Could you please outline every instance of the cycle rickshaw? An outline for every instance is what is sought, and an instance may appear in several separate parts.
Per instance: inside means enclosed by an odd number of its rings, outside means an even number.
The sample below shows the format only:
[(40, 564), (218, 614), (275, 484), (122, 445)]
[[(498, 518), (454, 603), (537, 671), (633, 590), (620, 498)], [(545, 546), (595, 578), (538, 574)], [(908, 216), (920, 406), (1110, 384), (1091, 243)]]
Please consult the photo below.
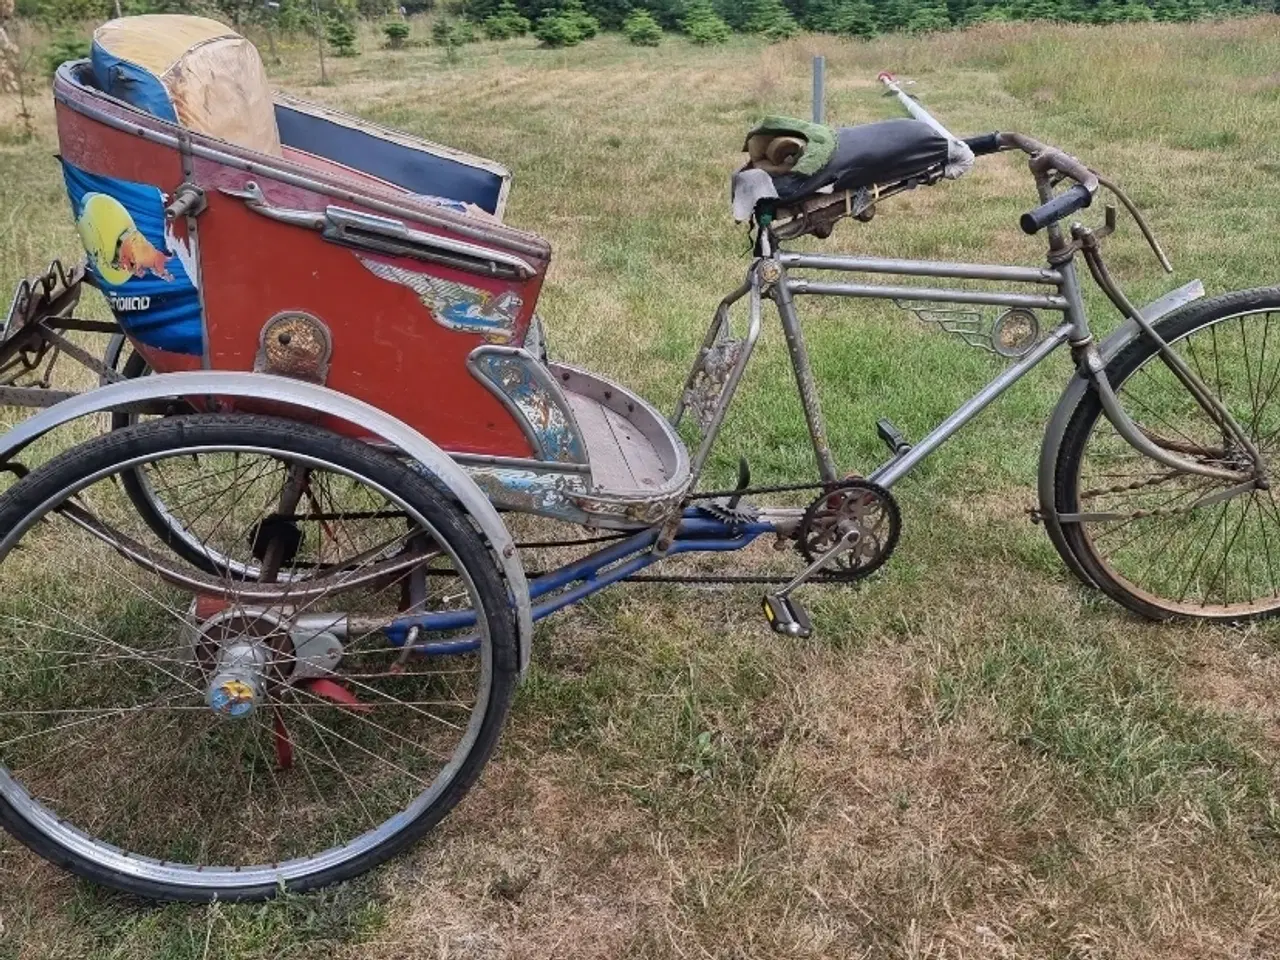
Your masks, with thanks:
[[(822, 163), (804, 171), (805, 137), (768, 138), (752, 155), (754, 251), (744, 282), (718, 305), (671, 418), (622, 385), (549, 357), (537, 303), (552, 251), (545, 240), (502, 223), (510, 176), (500, 165), (270, 91), (253, 46), (218, 23), (189, 17), (133, 17), (100, 28), (91, 59), (62, 65), (54, 82), (61, 164), (87, 261), (69, 268), (57, 262), (18, 288), (0, 339), (0, 403), (43, 408), (0, 438), (0, 465), (17, 476), (0, 501), (0, 822), (32, 849), (83, 876), (152, 898), (247, 899), (344, 880), (380, 863), (429, 831), (472, 786), (493, 749), (532, 647), (533, 622), (677, 554), (734, 552), (764, 537), (799, 551), (796, 574), (762, 598), (768, 625), (788, 638), (813, 630), (793, 591), (809, 582), (855, 583), (887, 561), (900, 536), (894, 485), (950, 436), (1059, 346), (1070, 349), (1077, 367), (1047, 425), (1040, 466), (1038, 517), (1071, 571), (1144, 617), (1244, 621), (1280, 610), (1280, 540), (1268, 462), (1279, 433), (1280, 339), (1268, 335), (1280, 288), (1206, 298), (1196, 282), (1138, 308), (1118, 288), (1101, 255), (1116, 209), (1093, 228), (1073, 218), (1109, 190), (1147, 227), (1117, 186), (1062, 150), (1010, 132), (958, 139), (916, 104), (913, 117), (837, 130)], [(865, 476), (839, 469), (830, 450), (797, 309), (804, 296), (889, 299), (1008, 362), (998, 377), (917, 442), (886, 421), (878, 425), (888, 456)], [(1047, 262), (1029, 266), (915, 261), (787, 250), (787, 242), (890, 207), (893, 195), (960, 177), (977, 155), (1025, 152), (1039, 203), (1020, 224), (1047, 237)], [(777, 308), (817, 463), (806, 507), (771, 505), (744, 471), (736, 490), (704, 490), (698, 481), (764, 324), (766, 300)], [(530, 578), (505, 517), (532, 514), (592, 532), (571, 561)], [(1077, 272), (1081, 263), (1125, 319), (1102, 343), (1090, 333)], [(104, 420), (111, 426), (28, 470), (22, 456), (59, 427)], [(50, 368), (67, 356), (92, 371), (100, 385), (83, 393), (56, 389)], [(106, 295), (115, 323), (76, 317), (86, 284)], [(120, 334), (104, 358), (84, 347), (84, 333)], [(676, 428), (691, 421), (701, 437), (690, 451)], [(854, 281), (848, 274), (908, 278), (895, 284)]]

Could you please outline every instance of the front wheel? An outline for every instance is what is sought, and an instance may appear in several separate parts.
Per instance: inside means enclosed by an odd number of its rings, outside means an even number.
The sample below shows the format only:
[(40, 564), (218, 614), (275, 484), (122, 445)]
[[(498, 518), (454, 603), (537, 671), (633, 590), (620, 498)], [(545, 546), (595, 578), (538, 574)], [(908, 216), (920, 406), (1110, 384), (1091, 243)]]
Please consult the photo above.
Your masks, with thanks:
[[(495, 559), (467, 519), (435, 483), (386, 453), (310, 425), (261, 416), (204, 414), (141, 422), (88, 441), (39, 467), (0, 497), (0, 823), (38, 853), (85, 877), (146, 897), (185, 900), (250, 899), (345, 880), (389, 858), (435, 825), (469, 789), (495, 746), (518, 673), (514, 616)], [(133, 505), (121, 480), (131, 471), (155, 469), (167, 509), (204, 548), (259, 572), (250, 578), (180, 563)]]
[[(1140, 454), (1120, 436), (1103, 412), (1096, 390), (1090, 390), (1081, 400), (1066, 426), (1055, 465), (1055, 507), (1059, 514), (1085, 514), (1093, 519), (1062, 522), (1064, 539), (1075, 563), (1101, 590), (1129, 609), (1154, 620), (1176, 617), (1237, 622), (1280, 613), (1280, 502), (1274, 489), (1255, 489), (1219, 500), (1213, 497), (1233, 486), (1230, 482), (1177, 471)], [(1280, 455), (1280, 287), (1231, 293), (1191, 304), (1158, 321), (1158, 332), (1240, 424), (1264, 457), (1273, 486), (1280, 478), (1273, 469)], [(1149, 339), (1140, 335), (1109, 362), (1106, 373), (1124, 409), (1147, 436), (1167, 449), (1203, 463), (1236, 468), (1247, 468), (1249, 460), (1208, 416), (1160, 358)]]

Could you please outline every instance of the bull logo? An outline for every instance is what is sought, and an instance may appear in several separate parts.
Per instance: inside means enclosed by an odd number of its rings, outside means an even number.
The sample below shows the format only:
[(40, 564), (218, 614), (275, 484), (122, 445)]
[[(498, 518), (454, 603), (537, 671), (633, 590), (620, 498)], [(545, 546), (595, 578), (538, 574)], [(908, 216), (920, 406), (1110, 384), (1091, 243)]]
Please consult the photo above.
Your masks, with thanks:
[(145, 277), (148, 273), (164, 281), (173, 281), (173, 275), (165, 268), (170, 256), (153, 245), (137, 228), (129, 212), (116, 198), (102, 193), (91, 192), (84, 195), (81, 214), (77, 222), (77, 228), (89, 258), (100, 275), (110, 284), (119, 285), (134, 277)]

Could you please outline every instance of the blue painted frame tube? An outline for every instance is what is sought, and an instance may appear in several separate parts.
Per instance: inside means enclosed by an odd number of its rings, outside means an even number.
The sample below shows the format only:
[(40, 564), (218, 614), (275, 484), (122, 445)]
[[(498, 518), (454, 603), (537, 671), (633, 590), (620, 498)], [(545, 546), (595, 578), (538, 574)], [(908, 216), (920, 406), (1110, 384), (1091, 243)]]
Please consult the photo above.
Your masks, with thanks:
[[(758, 522), (731, 527), (694, 509), (688, 509), (670, 548), (663, 556), (651, 550), (658, 536), (658, 528), (650, 528), (534, 579), (529, 584), (531, 601), (551, 597), (531, 609), (536, 621), (637, 573), (665, 557), (691, 552), (731, 552), (745, 547), (761, 535), (774, 532), (773, 524)], [(472, 609), (442, 613), (429, 613), (407, 616), (393, 621), (382, 630), (393, 645), (400, 646), (405, 643), (409, 629), (416, 626), (427, 633), (463, 629), (476, 625), (476, 614)], [(478, 641), (464, 640), (418, 644), (415, 651), (426, 655), (461, 653), (476, 649)]]

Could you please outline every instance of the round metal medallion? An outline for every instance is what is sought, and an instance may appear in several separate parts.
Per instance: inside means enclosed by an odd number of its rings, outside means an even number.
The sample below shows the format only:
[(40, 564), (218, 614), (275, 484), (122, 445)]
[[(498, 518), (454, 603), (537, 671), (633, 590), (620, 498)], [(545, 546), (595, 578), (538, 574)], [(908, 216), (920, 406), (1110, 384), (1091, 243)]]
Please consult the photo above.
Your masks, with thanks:
[(1040, 339), (1040, 325), (1035, 313), (1025, 308), (1013, 308), (1000, 315), (993, 324), (991, 335), (991, 345), (996, 353), (1007, 358), (1016, 359), (1026, 355)]
[(264, 325), (260, 337), (260, 346), (254, 370), (322, 383), (326, 380), (332, 347), (332, 342), (327, 326), (318, 318), (302, 311), (290, 311), (276, 314)]

